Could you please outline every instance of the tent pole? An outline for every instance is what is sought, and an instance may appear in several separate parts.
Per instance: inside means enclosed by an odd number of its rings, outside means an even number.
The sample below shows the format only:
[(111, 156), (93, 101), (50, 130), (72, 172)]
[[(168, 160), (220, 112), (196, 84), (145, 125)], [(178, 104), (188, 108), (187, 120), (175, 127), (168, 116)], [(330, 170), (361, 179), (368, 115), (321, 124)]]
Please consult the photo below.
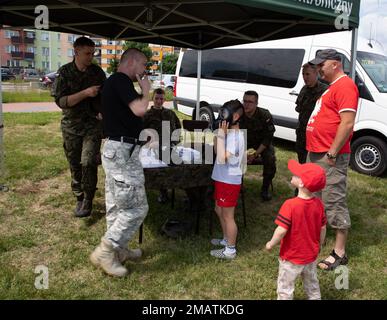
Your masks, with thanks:
[(354, 28), (352, 31), (351, 42), (351, 51), (350, 70), (350, 77), (351, 77), (353, 81), (355, 81), (356, 69), (357, 52), (358, 32), (358, 28)]
[[(4, 150), (3, 141), (3, 118), (2, 99), (2, 88), (1, 65), (1, 54), (0, 57), (0, 177), (1, 179), (4, 172), (3, 161), (4, 160), (3, 155)], [(1, 184), (0, 187), (1, 189)]]
[(197, 90), (196, 107), (195, 120), (199, 120), (200, 101), (200, 89), (201, 71), (201, 66), (202, 54), (202, 50), (198, 50), (197, 53)]

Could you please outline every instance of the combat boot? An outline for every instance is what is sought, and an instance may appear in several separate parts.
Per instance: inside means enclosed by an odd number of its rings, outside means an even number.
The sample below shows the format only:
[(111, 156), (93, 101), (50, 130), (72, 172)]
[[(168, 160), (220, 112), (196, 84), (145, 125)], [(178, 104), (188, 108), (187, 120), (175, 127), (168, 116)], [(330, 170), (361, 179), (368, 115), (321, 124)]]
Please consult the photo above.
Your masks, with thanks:
[(74, 213), (76, 217), (78, 217), (81, 211), (83, 204), (84, 197), (82, 194), (81, 196), (77, 196), (77, 201), (76, 206), (74, 210)]
[(118, 252), (115, 250), (110, 242), (103, 237), (100, 244), (93, 252), (90, 256), (90, 261), (97, 267), (101, 268), (108, 274), (112, 276), (121, 277), (127, 275), (128, 271), (120, 262), (118, 259)]
[(119, 261), (122, 264), (128, 260), (137, 260), (141, 258), (142, 256), (142, 250), (138, 248), (136, 249), (125, 249), (119, 248), (117, 251)]
[(75, 216), (79, 218), (87, 217), (91, 215), (92, 207), (92, 200), (86, 199), (84, 199), (82, 203), (82, 205), (79, 211), (75, 213)]

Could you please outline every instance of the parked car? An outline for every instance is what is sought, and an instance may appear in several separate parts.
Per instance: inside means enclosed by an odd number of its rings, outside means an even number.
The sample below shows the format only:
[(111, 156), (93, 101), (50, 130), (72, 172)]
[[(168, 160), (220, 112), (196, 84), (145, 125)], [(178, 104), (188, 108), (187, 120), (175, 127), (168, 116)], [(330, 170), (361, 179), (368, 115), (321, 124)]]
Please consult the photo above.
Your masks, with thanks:
[(40, 78), (41, 86), (45, 88), (50, 88), (58, 75), (59, 74), (55, 71), (44, 75), (44, 76)]
[(153, 81), (152, 87), (155, 88), (163, 88), (163, 89), (172, 91), (173, 90), (176, 78), (177, 77), (173, 74), (164, 74), (162, 75), (162, 79), (160, 82), (160, 76)]
[(3, 69), (2, 67), (1, 72), (1, 79), (2, 81), (15, 80), (16, 77), (15, 76), (9, 69)]
[(25, 81), (39, 81), (41, 77), (41, 74), (37, 71), (34, 69), (25, 69), (22, 74), (22, 79)]

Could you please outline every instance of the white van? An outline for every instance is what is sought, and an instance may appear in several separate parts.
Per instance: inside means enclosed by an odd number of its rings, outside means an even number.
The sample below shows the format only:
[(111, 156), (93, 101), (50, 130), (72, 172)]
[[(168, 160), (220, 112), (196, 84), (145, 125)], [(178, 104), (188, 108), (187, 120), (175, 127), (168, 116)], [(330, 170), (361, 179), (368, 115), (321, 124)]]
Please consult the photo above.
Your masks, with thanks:
[[(254, 89), (259, 95), (259, 106), (266, 108), (272, 113), (276, 127), (275, 137), (294, 141), (298, 115), (295, 110), (295, 100), (304, 84), (301, 69), (302, 65), (315, 57), (317, 51), (328, 48), (334, 48), (344, 56), (344, 72), (349, 73), (350, 66), (349, 62), (351, 42), (351, 32), (338, 32), (319, 35), (241, 45), (225, 48), (206, 50), (202, 52), (202, 68), (200, 98), (200, 120), (214, 121), (214, 114), (222, 104), (228, 100), (237, 98), (241, 100), (245, 91)], [(357, 46), (356, 79), (360, 94), (359, 105), (352, 143), (351, 167), (355, 170), (369, 175), (380, 176), (387, 169), (387, 57), (377, 45), (359, 37)], [(181, 53), (177, 62), (174, 107), (184, 114), (192, 115), (196, 104), (197, 51), (189, 50)]]

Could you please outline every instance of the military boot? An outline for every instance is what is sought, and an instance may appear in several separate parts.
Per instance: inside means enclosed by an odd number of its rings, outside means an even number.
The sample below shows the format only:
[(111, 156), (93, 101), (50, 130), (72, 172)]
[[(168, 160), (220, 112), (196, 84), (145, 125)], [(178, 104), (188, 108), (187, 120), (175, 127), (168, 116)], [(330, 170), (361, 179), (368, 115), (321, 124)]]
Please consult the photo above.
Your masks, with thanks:
[(141, 258), (142, 256), (142, 250), (138, 248), (136, 249), (124, 249), (120, 248), (117, 250), (118, 258), (119, 260), (122, 264), (128, 260), (137, 260)]
[(84, 195), (82, 194), (81, 196), (77, 196), (77, 201), (75, 209), (74, 208), (74, 213), (76, 217), (78, 217), (81, 211), (83, 205)]
[(85, 194), (85, 198), (84, 198), (82, 206), (78, 213), (74, 216), (81, 218), (90, 216), (92, 212), (92, 202), (94, 197), (95, 191), (94, 192), (90, 192)]
[(90, 256), (90, 261), (97, 267), (101, 268), (108, 274), (112, 276), (121, 277), (127, 275), (128, 271), (121, 263), (118, 258), (118, 251), (114, 249), (111, 243), (106, 238), (102, 238), (100, 244), (93, 252)]
[(269, 188), (271, 184), (271, 180), (264, 179), (262, 186), (261, 193), (261, 197), (263, 201), (270, 201), (272, 198), (272, 196), (269, 190)]

